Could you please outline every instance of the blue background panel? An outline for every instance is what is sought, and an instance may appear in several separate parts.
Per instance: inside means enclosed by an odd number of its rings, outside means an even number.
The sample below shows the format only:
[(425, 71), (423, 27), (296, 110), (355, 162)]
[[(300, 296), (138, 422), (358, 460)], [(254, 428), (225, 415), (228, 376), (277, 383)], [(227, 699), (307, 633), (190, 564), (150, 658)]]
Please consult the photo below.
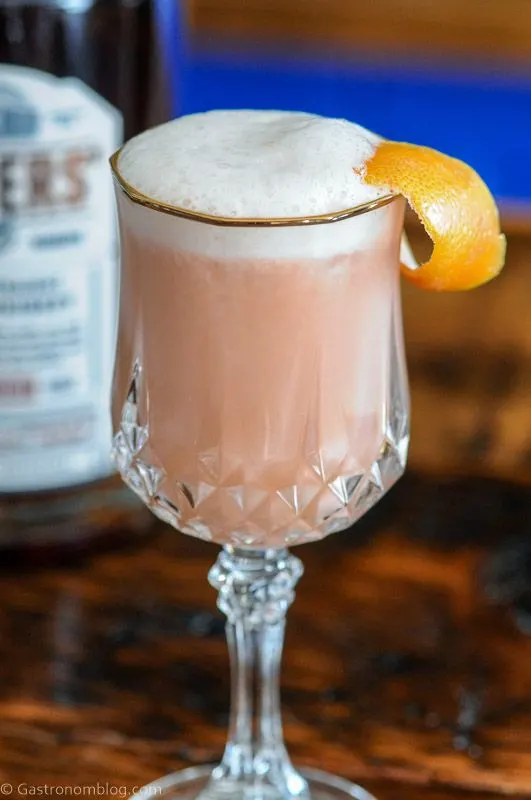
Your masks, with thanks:
[(251, 51), (235, 47), (192, 46), (181, 34), (168, 47), (172, 68), (176, 108), (181, 114), (217, 108), (282, 108), (307, 111), (351, 119), (390, 138), (420, 143), (435, 147), (467, 161), (477, 169), (499, 199), (531, 203), (531, 76), (503, 75), (450, 67), (403, 64), (375, 65), (317, 54), (313, 59), (255, 48)]

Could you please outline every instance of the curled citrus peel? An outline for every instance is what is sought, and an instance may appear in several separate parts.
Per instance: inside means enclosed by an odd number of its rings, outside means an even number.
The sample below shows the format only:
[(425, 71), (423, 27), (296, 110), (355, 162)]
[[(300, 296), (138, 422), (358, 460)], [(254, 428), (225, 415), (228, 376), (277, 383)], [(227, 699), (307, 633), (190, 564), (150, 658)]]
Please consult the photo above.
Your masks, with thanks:
[(365, 165), (363, 176), (365, 183), (379, 187), (387, 187), (393, 192), (404, 196), (420, 220), (433, 242), (433, 251), (430, 259), (414, 271), (403, 265), (401, 270), (409, 280), (422, 288), (440, 291), (468, 290), (493, 279), (503, 267), (506, 246), (505, 237), (501, 234), (497, 207), (489, 190), (477, 173), (467, 164), (430, 148), (384, 140), (377, 147), (374, 154)]

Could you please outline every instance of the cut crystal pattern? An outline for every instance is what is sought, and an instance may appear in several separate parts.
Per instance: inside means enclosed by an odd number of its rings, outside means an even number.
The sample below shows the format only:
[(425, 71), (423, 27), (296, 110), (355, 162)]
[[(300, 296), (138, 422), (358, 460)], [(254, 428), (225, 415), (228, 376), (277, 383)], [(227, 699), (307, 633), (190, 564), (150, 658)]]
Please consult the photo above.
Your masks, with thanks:
[(123, 407), (120, 426), (113, 440), (112, 454), (113, 460), (124, 481), (152, 511), (155, 515), (165, 522), (177, 527), (180, 517), (179, 509), (159, 489), (166, 479), (165, 471), (151, 462), (148, 444), (148, 428), (140, 422), (139, 402), (141, 377), (141, 366), (137, 360), (134, 365), (126, 400)]
[(148, 388), (143, 385), (143, 369), (138, 359), (134, 364), (119, 427), (114, 437), (113, 450), (114, 461), (125, 482), (160, 519), (185, 533), (203, 539), (245, 548), (282, 547), (313, 541), (348, 527), (374, 506), (403, 473), (406, 462), (409, 437), (409, 399), (403, 349), (399, 300), (395, 305), (388, 370), (388, 390), (382, 422), (381, 444), (374, 462), (367, 468), (356, 471), (333, 464), (319, 448), (318, 430), (309, 420), (305, 444), (306, 462), (300, 469), (301, 477), (297, 484), (269, 488), (241, 483), (241, 473), (225, 474), (222, 469), (222, 446), (213, 446), (197, 454), (195, 464), (190, 465), (197, 474), (196, 482), (179, 480), (179, 475), (168, 476), (150, 444), (149, 420), (143, 418), (141, 398)]
[(248, 559), (233, 555), (223, 550), (209, 573), (209, 582), (218, 592), (218, 608), (224, 613), (231, 625), (241, 621), (248, 630), (260, 629), (264, 625), (275, 625), (284, 620), (287, 610), (295, 598), (294, 588), (304, 571), (300, 559), (283, 551), (269, 551), (265, 559), (261, 561), (252, 557)]

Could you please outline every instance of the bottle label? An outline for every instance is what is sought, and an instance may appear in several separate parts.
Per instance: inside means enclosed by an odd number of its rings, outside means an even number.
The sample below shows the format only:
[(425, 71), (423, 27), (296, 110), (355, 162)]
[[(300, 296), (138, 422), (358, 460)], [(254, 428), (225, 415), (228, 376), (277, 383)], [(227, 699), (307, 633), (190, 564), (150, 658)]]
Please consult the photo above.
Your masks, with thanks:
[(122, 114), (76, 78), (59, 79), (36, 70), (0, 64), (0, 492), (40, 490), (67, 486), (95, 479), (111, 472), (109, 457), (111, 434), (109, 399), (116, 328), (116, 295), (118, 280), (117, 237), (113, 193), (108, 158), (122, 140)]

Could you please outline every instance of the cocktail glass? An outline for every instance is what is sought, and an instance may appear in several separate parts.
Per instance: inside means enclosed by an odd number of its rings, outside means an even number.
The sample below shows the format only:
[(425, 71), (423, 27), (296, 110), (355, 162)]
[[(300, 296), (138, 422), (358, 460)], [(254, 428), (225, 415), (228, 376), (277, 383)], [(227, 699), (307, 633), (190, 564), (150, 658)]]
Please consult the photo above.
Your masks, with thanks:
[(185, 211), (140, 194), (120, 175), (118, 153), (112, 160), (120, 222), (122, 258), (120, 314), (113, 395), (114, 458), (124, 480), (157, 516), (180, 531), (223, 546), (208, 579), (218, 591), (218, 606), (227, 618), (227, 635), (232, 673), (232, 699), (228, 742), (220, 764), (183, 770), (146, 787), (138, 795), (143, 800), (158, 793), (177, 798), (262, 800), (370, 798), (365, 791), (346, 781), (314, 770), (298, 771), (291, 763), (283, 741), (279, 697), (279, 672), (286, 614), (302, 571), (301, 562), (287, 547), (314, 541), (350, 526), (382, 497), (405, 469), (409, 434), (409, 400), (403, 345), (398, 264), (404, 212), (403, 198), (391, 196), (325, 216), (288, 219), (227, 219)]

